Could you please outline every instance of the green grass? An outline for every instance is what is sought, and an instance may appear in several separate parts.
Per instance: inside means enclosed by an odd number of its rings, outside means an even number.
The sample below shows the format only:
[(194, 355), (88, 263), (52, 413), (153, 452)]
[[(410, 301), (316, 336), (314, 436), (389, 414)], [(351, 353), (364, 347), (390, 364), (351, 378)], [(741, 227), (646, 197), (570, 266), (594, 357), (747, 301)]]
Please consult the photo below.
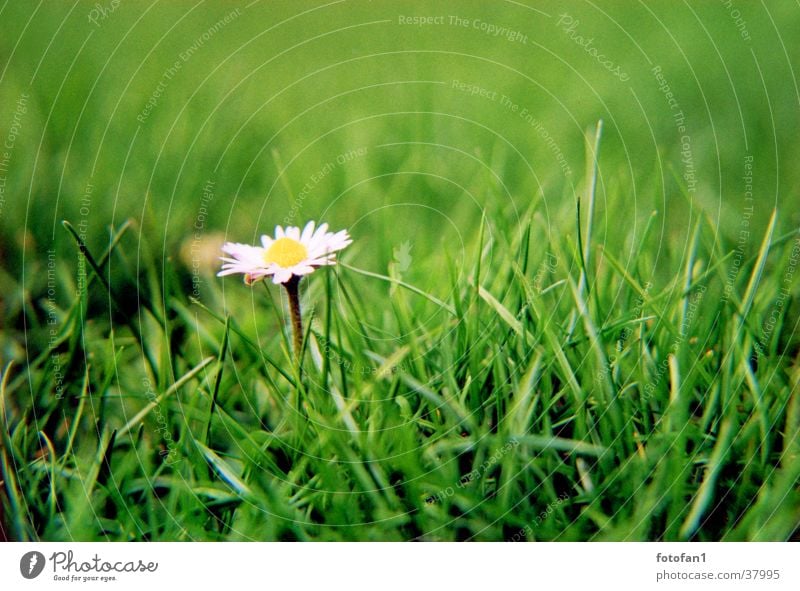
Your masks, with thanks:
[[(796, 189), (796, 88), (786, 81), (791, 62), (765, 58), (796, 37), (797, 10), (744, 8), (753, 44), (744, 46), (718, 6), (653, 4), (658, 20), (641, 7), (605, 15), (582, 4), (541, 6), (554, 17), (540, 18), (510, 4), (496, 13), (479, 5), (445, 9), (526, 31), (529, 45), (497, 42), (474, 30), (400, 29), (396, 9), (368, 2), (305, 14), (293, 3), (259, 4), (224, 28), (176, 76), (143, 124), (135, 121), (169, 63), (229, 10), (194, 11), (178, 3), (139, 14), (123, 6), (97, 27), (85, 22), (93, 3), (43, 8), (33, 17), (38, 36), (24, 31), (31, 8), (14, 1), (2, 8), (10, 33), (0, 40), (2, 113), (9, 122), (21, 91), (30, 96), (7, 176), (0, 218), (1, 280), (0, 500), (6, 537), (21, 540), (788, 540), (800, 533), (800, 375), (797, 300), (800, 290)], [(305, 328), (302, 366), (294, 362), (285, 296), (277, 286), (216, 278), (219, 239), (248, 242), (288, 218), (296, 225), (321, 218), (354, 237), (339, 266), (320, 269), (301, 283)], [(561, 10), (580, 16), (582, 29), (631, 73), (633, 93), (592, 61), (553, 24)], [(698, 187), (687, 186), (671, 112), (649, 69), (660, 63), (690, 121)], [(556, 141), (573, 173), (566, 175), (543, 137), (504, 105), (447, 87), (456, 78), (507, 94), (534, 112)], [(754, 156), (756, 202), (752, 214), (742, 196), (743, 156)], [(632, 33), (650, 63), (635, 48), (619, 28)], [(419, 2), (406, 12), (437, 12)], [(699, 80), (689, 73), (712, 60)], [(346, 152), (353, 158), (324, 170)]]

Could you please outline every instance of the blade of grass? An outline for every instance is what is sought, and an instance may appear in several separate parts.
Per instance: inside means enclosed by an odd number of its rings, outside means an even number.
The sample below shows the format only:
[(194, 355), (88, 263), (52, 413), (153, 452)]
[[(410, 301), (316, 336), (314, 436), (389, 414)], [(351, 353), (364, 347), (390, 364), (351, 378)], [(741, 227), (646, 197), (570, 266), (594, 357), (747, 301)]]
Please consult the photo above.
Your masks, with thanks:
[(772, 237), (777, 219), (777, 209), (773, 209), (767, 229), (758, 252), (757, 258), (742, 299), (743, 303), (740, 315), (742, 322), (747, 317), (752, 306), (756, 291), (760, 282), (768, 254), (770, 250)]
[(215, 357), (208, 357), (182, 376), (171, 386), (163, 393), (159, 395), (134, 416), (129, 422), (118, 431), (118, 436), (124, 436), (134, 427), (142, 421), (163, 399), (176, 392), (187, 383), (190, 381), (208, 365), (214, 361)]
[(230, 316), (227, 316), (222, 341), (217, 359), (216, 375), (208, 414), (208, 418), (205, 431), (205, 440), (208, 445), (211, 429), (212, 419), (217, 402), (218, 395), (223, 373), (224, 366), (224, 362), (228, 346), (228, 339), (230, 324)]
[[(239, 329), (236, 326), (234, 321), (231, 321), (229, 330), (241, 338), (243, 342), (261, 357), (265, 361), (285, 378), (290, 385), (295, 386), (295, 379), (288, 373), (276, 362), (269, 356), (256, 344)], [(227, 319), (213, 311), (198, 300), (192, 297), (188, 298), (192, 304), (197, 306), (205, 311), (213, 318), (225, 326)], [(275, 386), (274, 381), (271, 385)]]
[(198, 448), (205, 457), (211, 467), (220, 477), (225, 482), (239, 495), (246, 499), (253, 499), (253, 494), (251, 490), (237, 474), (235, 470), (224, 460), (212, 450), (198, 441), (194, 441)]
[(339, 262), (339, 265), (353, 272), (369, 277), (382, 280), (404, 288), (430, 301), (445, 310), (452, 315), (456, 317), (456, 312), (452, 307), (433, 296), (416, 287), (401, 280), (392, 278), (388, 276), (360, 269), (344, 263)]
[(687, 540), (697, 531), (701, 520), (713, 500), (717, 479), (731, 449), (731, 443), (736, 433), (731, 419), (725, 419), (722, 423), (713, 449), (705, 469), (705, 476), (694, 498), (689, 512), (681, 527), (679, 534), (682, 540)]
[(478, 292), (480, 297), (489, 304), (505, 323), (516, 333), (520, 336), (526, 336), (526, 332), (523, 327), (520, 321), (500, 302), (490, 293), (481, 286), (478, 286)]

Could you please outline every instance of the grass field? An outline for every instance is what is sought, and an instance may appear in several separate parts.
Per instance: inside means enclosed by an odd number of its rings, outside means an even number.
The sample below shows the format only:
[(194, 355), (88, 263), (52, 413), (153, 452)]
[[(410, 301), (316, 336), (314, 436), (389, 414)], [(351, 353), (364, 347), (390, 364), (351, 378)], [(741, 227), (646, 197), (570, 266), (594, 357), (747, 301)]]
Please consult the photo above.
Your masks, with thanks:
[[(692, 2), (605, 3), (292, 1), (225, 4), (183, 2), (31, 3), (13, 0), (0, 5), (0, 407), (0, 531), (9, 540), (506, 540), (510, 541), (797, 540), (800, 536), (800, 264), (798, 34), (798, 3)], [(239, 276), (217, 278), (223, 240), (254, 244), (277, 225), (303, 226), (307, 220), (325, 221), (354, 238), (335, 267), (321, 267), (301, 283), (304, 355), (296, 363), (285, 294), (269, 281), (246, 287)]]

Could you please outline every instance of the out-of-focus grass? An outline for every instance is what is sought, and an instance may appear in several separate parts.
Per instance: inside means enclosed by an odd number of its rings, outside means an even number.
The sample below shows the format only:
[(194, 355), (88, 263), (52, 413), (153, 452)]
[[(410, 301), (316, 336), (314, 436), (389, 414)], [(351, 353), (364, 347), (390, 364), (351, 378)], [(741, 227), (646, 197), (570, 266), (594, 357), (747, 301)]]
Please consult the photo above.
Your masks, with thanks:
[[(3, 372), (2, 494), (12, 537), (23, 539), (538, 539), (786, 539), (796, 535), (798, 521), (797, 274), (796, 139), (798, 95), (790, 50), (800, 16), (791, 6), (741, 6), (748, 42), (721, 3), (602, 7), (584, 4), (450, 3), (257, 3), (247, 7), (124, 3), (101, 19), (90, 3), (33, 6), (11, 1), (1, 11), (0, 137), (6, 141), (0, 209), (1, 349)], [(304, 306), (309, 331), (302, 378), (296, 374), (287, 350), (279, 291), (213, 277), (221, 238), (247, 242), (277, 223), (299, 223), (321, 218), (355, 236), (341, 266), (316, 273), (305, 285)], [(579, 34), (629, 76), (622, 82), (571, 38)], [(410, 16), (441, 16), (441, 25), (400, 24)], [(482, 24), (517, 30), (524, 39), (493, 36)], [(87, 245), (93, 264), (80, 255), (64, 218)], [(597, 120), (605, 124), (596, 167), (592, 148)], [(658, 67), (678, 104), (672, 109), (653, 69)], [(577, 232), (576, 203), (581, 196), (582, 236)]]
[[(745, 41), (722, 7), (712, 3), (677, 7), (668, 2), (594, 9), (582, 3), (536, 4), (536, 10), (512, 3), (319, 3), (274, 2), (254, 4), (208, 35), (234, 6), (123, 3), (96, 25), (88, 21), (94, 3), (41, 6), (35, 13), (26, 2), (9, 2), (3, 9), (2, 133), (9, 130), (19, 95), (28, 93), (28, 110), (13, 151), (6, 196), (4, 227), (18, 230), (24, 223), (44, 249), (60, 219), (86, 218), (96, 247), (111, 218), (139, 217), (168, 245), (191, 233), (205, 184), (210, 177), (216, 188), (207, 226), (250, 236), (294, 211), (302, 219), (324, 213), (339, 225), (363, 219), (364, 230), (379, 230), (398, 243), (403, 230), (381, 222), (378, 207), (410, 202), (435, 206), (455, 215), (462, 228), (475, 229), (482, 207), (500, 199), (523, 209), (535, 193), (544, 192), (548, 216), (572, 215), (574, 194), (583, 192), (583, 130), (602, 117), (606, 127), (598, 207), (603, 215), (609, 188), (626, 192), (630, 220), (655, 208), (675, 220), (668, 238), (685, 243), (687, 204), (681, 196), (681, 137), (652, 68), (659, 66), (684, 115), (699, 183), (693, 198), (731, 238), (736, 235), (745, 154), (753, 155), (759, 196), (757, 218), (763, 227), (773, 206), (797, 186), (795, 167), (777, 165), (776, 159), (796, 157), (797, 89), (788, 55), (798, 17), (792, 6), (741, 7), (750, 41)], [(626, 83), (611, 74), (571, 38), (578, 34), (630, 76)], [(315, 185), (311, 179), (339, 155), (361, 148), (368, 153), (333, 169)], [(525, 35), (524, 43), (485, 33), (475, 23), (507, 28)], [(414, 15), (442, 16), (445, 25), (400, 25), (399, 20)], [(497, 93), (494, 101), (453, 88), (454, 79)], [(551, 136), (573, 174), (567, 177), (543, 134)], [(89, 216), (80, 216), (81, 200), (89, 183), (93, 188)], [(579, 23), (570, 33), (557, 24), (564, 13)], [(518, 115), (526, 108), (541, 125), (541, 132)], [(299, 206), (294, 202), (305, 183), (314, 185)], [(520, 108), (516, 113), (501, 100), (503, 94)], [(455, 17), (467, 19), (468, 27), (448, 24)], [(504, 187), (483, 166), (485, 162), (501, 177)], [(419, 215), (436, 228), (442, 220)], [(33, 211), (47, 212), (31, 224)]]

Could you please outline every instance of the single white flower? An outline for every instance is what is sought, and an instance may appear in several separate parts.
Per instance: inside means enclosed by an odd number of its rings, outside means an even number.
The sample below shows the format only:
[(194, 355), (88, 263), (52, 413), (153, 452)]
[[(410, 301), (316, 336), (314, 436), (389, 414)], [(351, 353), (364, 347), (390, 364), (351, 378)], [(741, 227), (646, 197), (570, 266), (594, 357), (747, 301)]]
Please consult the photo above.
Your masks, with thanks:
[(223, 262), (222, 269), (217, 276), (222, 276), (240, 273), (244, 274), (244, 281), (249, 285), (270, 275), (274, 284), (285, 284), (293, 277), (300, 277), (312, 273), (317, 267), (336, 264), (336, 253), (353, 242), (345, 229), (335, 233), (327, 231), (329, 225), (324, 223), (315, 229), (315, 222), (309, 221), (302, 231), (297, 227), (286, 227), (276, 226), (274, 239), (264, 234), (261, 238), (262, 247), (238, 243), (226, 242), (222, 247), (222, 251), (230, 257), (220, 257)]

